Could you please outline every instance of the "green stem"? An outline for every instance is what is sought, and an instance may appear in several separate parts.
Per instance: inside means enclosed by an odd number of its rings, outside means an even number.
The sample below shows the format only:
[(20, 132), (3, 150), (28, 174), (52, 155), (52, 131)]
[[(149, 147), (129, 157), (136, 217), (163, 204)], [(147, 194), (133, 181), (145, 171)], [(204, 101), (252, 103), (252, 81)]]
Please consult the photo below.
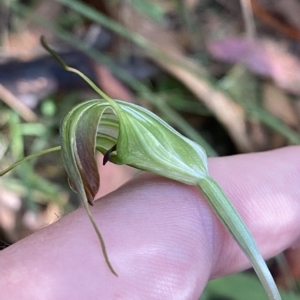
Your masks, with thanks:
[(72, 72), (78, 75), (86, 82), (90, 85), (90, 87), (104, 99), (109, 102), (112, 107), (117, 111), (118, 111), (118, 107), (115, 103), (113, 99), (112, 99), (105, 93), (91, 80), (84, 74), (78, 70), (74, 68), (68, 66), (54, 50), (50, 48), (48, 44), (46, 42), (44, 36), (42, 36), (40, 40), (42, 45), (56, 60), (64, 69), (70, 72)]
[(51, 148), (37, 152), (23, 158), (12, 165), (6, 169), (1, 172), (0, 173), (0, 177), (4, 175), (16, 167), (20, 164), (35, 157), (39, 156), (56, 151), (57, 151), (61, 150), (61, 146), (58, 146)]
[(282, 300), (273, 278), (261, 254), (260, 253), (256, 244), (248, 229), (240, 216), (218, 184), (211, 177), (207, 176), (199, 181), (198, 185), (214, 211), (251, 262), (253, 267), (264, 287), (268, 295), (270, 300)]
[(93, 217), (89, 207), (88, 201), (86, 200), (83, 201), (87, 213), (90, 220), (100, 242), (102, 252), (104, 256), (105, 261), (108, 267), (113, 274), (118, 277), (118, 275), (112, 266), (112, 265), (110, 262), (107, 252), (104, 240)]

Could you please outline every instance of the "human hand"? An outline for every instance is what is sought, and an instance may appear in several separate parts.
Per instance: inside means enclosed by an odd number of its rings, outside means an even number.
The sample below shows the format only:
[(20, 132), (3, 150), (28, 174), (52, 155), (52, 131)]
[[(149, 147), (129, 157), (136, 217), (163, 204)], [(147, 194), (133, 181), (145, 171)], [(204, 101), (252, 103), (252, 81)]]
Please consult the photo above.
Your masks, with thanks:
[[(91, 210), (104, 237), (111, 262), (120, 277), (113, 276), (105, 263), (98, 240), (84, 209), (79, 209), (51, 225), (0, 252), (0, 294), (2, 300), (69, 299), (108, 299), (198, 299), (208, 280), (214, 278), (242, 270), (250, 266), (249, 261), (214, 214), (197, 188), (150, 174), (142, 174), (119, 189), (99, 200)], [(299, 147), (290, 147), (274, 151), (221, 158), (209, 159), (209, 170), (211, 175), (222, 187), (241, 215), (254, 237), (264, 257), (269, 258), (289, 247), (300, 245), (300, 178), (300, 162)]]

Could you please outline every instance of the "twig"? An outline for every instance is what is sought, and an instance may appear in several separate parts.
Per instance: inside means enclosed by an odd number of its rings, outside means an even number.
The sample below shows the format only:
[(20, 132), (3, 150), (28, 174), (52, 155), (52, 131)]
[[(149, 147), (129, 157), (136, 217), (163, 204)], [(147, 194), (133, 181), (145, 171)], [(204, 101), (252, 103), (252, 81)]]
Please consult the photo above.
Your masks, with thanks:
[(35, 113), (21, 102), (20, 102), (18, 98), (16, 97), (8, 90), (2, 85), (0, 83), (0, 99), (4, 102), (21, 116), (25, 121), (30, 122), (34, 122), (38, 119)]
[(240, 0), (242, 9), (243, 17), (245, 25), (245, 28), (246, 34), (249, 40), (253, 40), (255, 38), (256, 34), (256, 32), (254, 20), (252, 7), (251, 2), (251, 0)]

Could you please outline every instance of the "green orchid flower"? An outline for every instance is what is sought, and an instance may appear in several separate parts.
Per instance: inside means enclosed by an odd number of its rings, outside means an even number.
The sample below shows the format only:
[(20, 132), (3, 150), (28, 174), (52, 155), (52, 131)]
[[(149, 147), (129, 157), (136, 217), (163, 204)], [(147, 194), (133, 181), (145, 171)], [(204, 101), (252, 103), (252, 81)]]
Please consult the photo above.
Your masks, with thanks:
[[(100, 179), (95, 156), (97, 150), (104, 155), (103, 163), (110, 161), (116, 164), (124, 164), (169, 178), (186, 184), (198, 186), (214, 211), (248, 258), (262, 283), (270, 299), (281, 300), (280, 294), (252, 236), (238, 213), (220, 187), (209, 175), (207, 165), (207, 159), (204, 149), (199, 145), (180, 134), (152, 112), (144, 108), (134, 104), (111, 99), (83, 74), (75, 69), (68, 67), (46, 43), (42, 40), (44, 46), (60, 63), (65, 69), (79, 75), (100, 95), (101, 99), (87, 101), (76, 106), (64, 118), (61, 126), (61, 150), (65, 168), (68, 174), (70, 185), (80, 196), (100, 241), (103, 254), (107, 264), (113, 274), (117, 275), (109, 260), (104, 241), (89, 209), (99, 188)], [(60, 148), (56, 147), (48, 151), (54, 151)], [(32, 154), (30, 158), (39, 154)], [(1, 175), (9, 170), (5, 170)]]

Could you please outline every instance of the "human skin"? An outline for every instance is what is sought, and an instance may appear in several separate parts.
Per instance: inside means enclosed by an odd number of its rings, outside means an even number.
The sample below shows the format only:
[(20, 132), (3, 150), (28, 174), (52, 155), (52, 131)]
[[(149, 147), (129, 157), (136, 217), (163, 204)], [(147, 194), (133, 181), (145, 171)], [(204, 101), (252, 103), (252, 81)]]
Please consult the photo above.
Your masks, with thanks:
[[(0, 290), (1, 300), (37, 300), (128, 299), (198, 299), (208, 280), (248, 268), (251, 264), (218, 220), (197, 188), (178, 183), (168, 179), (145, 173), (136, 177), (128, 183), (95, 203), (92, 212), (104, 237), (109, 257), (119, 277), (114, 276), (109, 270), (104, 260), (97, 238), (84, 209), (79, 209), (51, 225), (24, 239), (2, 251), (0, 255)], [(300, 147), (290, 147), (268, 152), (209, 159), (209, 169), (211, 176), (217, 180), (241, 215), (254, 237), (264, 257), (269, 258), (287, 248), (300, 246)]]

